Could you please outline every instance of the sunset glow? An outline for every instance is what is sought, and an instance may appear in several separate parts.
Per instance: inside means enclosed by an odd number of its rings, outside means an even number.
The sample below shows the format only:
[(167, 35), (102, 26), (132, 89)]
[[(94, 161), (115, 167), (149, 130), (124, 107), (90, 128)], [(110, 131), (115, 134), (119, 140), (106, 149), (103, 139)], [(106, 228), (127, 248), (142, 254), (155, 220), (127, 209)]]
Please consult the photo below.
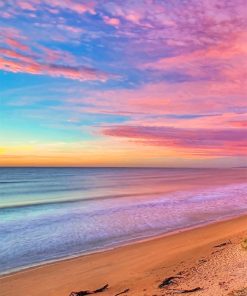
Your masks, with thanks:
[(26, 0), (0, 1), (0, 166), (158, 166), (181, 167), (220, 167), (245, 166), (247, 157), (247, 30), (247, 16), (246, 1), (241, 0), (219, 1), (214, 0), (158, 1), (144, 0), (136, 1)]

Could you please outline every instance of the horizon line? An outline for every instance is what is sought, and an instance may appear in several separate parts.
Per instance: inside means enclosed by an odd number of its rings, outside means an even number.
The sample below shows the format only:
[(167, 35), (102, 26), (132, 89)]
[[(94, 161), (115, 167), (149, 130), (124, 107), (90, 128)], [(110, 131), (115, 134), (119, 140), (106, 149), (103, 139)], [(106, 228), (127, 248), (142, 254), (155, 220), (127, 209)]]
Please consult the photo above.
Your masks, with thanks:
[(226, 169), (226, 168), (230, 169), (243, 168), (247, 168), (247, 166), (225, 167), (200, 167), (194, 166), (196, 167), (177, 166), (171, 167), (170, 165), (169, 167), (163, 166), (53, 166), (55, 165), (49, 166), (45, 165), (43, 166), (37, 165), (39, 166), (27, 166), (29, 165), (16, 166), (12, 165), (8, 166), (1, 166), (0, 164), (0, 168), (110, 168), (108, 169), (115, 168), (130, 168), (139, 169), (137, 168), (144, 169), (189, 169)]

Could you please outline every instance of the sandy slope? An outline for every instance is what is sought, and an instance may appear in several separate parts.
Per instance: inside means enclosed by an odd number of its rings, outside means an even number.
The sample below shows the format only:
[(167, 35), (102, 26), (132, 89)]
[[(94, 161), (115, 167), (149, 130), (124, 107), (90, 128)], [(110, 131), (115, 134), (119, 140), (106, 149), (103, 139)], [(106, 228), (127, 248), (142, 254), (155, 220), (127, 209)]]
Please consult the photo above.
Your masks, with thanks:
[[(183, 232), (169, 236), (131, 245), (100, 253), (63, 261), (35, 268), (0, 278), (0, 296), (68, 296), (71, 291), (95, 289), (109, 283), (109, 289), (102, 293), (95, 294), (105, 296), (110, 295), (112, 296), (128, 288), (129, 292), (121, 295), (147, 295), (175, 295), (183, 289), (190, 289), (201, 287), (201, 291), (185, 294), (189, 295), (218, 296), (228, 295), (232, 290), (247, 287), (247, 251), (242, 249), (240, 243), (243, 238), (247, 236), (247, 216)], [(159, 284), (166, 278), (172, 276), (179, 276), (173, 283), (162, 289), (158, 288)], [(230, 238), (231, 242), (221, 247), (215, 247), (216, 245), (227, 242)]]

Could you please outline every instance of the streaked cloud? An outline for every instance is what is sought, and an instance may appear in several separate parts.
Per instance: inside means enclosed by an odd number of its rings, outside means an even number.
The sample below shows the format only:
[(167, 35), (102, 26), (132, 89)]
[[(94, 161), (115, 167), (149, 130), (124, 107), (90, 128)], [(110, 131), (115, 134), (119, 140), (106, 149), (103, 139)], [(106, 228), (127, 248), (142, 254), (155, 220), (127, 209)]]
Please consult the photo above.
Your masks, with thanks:
[(96, 80), (105, 81), (110, 77), (106, 73), (98, 71), (95, 69), (84, 67), (74, 67), (52, 64), (42, 64), (30, 59), (30, 58), (12, 52), (8, 52), (8, 57), (16, 59), (17, 60), (13, 60), (0, 57), (0, 69), (3, 70), (12, 72), (17, 73), (24, 73), (38, 75), (48, 75), (56, 77), (62, 77), (81, 81), (88, 80)]
[(183, 128), (163, 127), (137, 126), (115, 126), (117, 127), (104, 128), (103, 134), (111, 136), (128, 138), (130, 140), (136, 140), (143, 144), (157, 146), (170, 147), (187, 151), (188, 154), (210, 155), (213, 153), (214, 156), (231, 156), (229, 155), (247, 156), (246, 145), (247, 147), (247, 131), (242, 129), (207, 129), (203, 128), (199, 129), (193, 128), (189, 129)]

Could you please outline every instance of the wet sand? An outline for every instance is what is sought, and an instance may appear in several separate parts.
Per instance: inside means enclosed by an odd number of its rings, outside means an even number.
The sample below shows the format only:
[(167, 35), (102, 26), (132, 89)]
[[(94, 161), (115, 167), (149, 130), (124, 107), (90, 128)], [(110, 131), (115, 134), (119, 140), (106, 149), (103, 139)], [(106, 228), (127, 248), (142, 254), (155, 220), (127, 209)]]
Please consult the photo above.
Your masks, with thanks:
[[(231, 291), (247, 287), (247, 251), (241, 247), (241, 242), (247, 235), (247, 215), (227, 221), (220, 222), (194, 229), (126, 246), (103, 252), (62, 261), (32, 268), (9, 275), (0, 277), (0, 296), (68, 296), (72, 291), (87, 290), (94, 290), (108, 284), (110, 288), (96, 295), (113, 296), (127, 289), (130, 291), (120, 295), (153, 295), (178, 295), (184, 290), (192, 290), (196, 288), (202, 288), (185, 295), (192, 295), (219, 296), (230, 295)], [(168, 285), (163, 288), (158, 288), (162, 281), (169, 277), (177, 277)]]

